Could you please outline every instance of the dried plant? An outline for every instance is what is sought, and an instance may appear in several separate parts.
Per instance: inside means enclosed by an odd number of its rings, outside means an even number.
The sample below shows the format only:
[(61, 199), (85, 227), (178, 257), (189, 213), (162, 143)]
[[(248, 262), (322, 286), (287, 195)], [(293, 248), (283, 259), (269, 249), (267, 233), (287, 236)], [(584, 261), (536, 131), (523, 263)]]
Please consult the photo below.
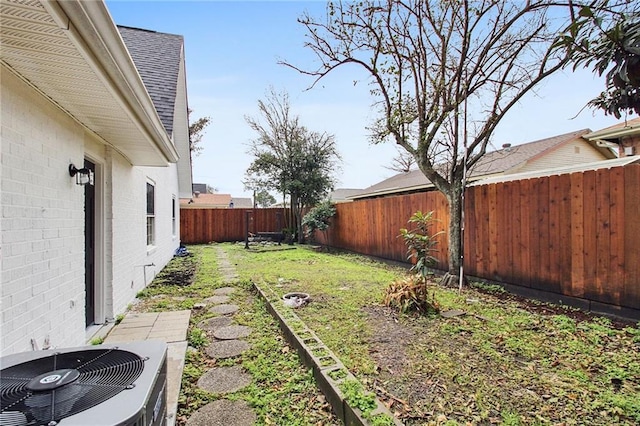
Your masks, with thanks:
[(412, 275), (397, 280), (391, 283), (387, 288), (385, 292), (383, 301), (384, 305), (397, 309), (403, 313), (416, 312), (424, 314), (435, 313), (439, 312), (439, 305), (435, 299), (435, 294), (431, 293), (431, 299), (429, 295), (427, 280), (419, 275)]

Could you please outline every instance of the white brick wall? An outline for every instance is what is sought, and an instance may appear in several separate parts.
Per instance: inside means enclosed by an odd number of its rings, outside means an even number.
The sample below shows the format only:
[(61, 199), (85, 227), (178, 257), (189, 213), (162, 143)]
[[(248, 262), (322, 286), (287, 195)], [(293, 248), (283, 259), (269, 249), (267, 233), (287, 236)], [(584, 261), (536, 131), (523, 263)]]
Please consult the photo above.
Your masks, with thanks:
[(2, 354), (30, 350), (32, 338), (41, 348), (47, 336), (53, 344), (77, 345), (84, 343), (84, 276), (83, 255), (83, 189), (74, 184), (67, 171), (70, 161), (81, 165), (83, 158), (83, 130), (70, 118), (2, 67), (0, 76), (2, 84), (1, 111), (2, 165), (1, 193), (2, 203), (2, 288), (0, 298), (2, 317), (0, 346)]
[[(96, 183), (96, 193), (101, 199), (103, 221), (97, 225), (103, 235), (102, 253), (103, 273), (98, 278), (104, 290), (103, 311), (107, 319), (123, 312), (138, 292), (145, 287), (171, 258), (179, 243), (179, 236), (172, 235), (171, 199), (178, 196), (178, 181), (176, 164), (158, 168), (134, 167), (118, 153), (103, 145), (71, 118), (0, 65), (1, 99), (1, 218), (2, 244), (0, 311), (0, 355), (31, 350), (31, 338), (42, 348), (47, 337), (55, 348), (85, 345), (84, 244), (84, 191), (68, 174), (69, 162), (81, 167), (86, 154), (96, 161), (101, 172)], [(149, 252), (146, 245), (146, 179), (154, 180), (156, 191), (156, 246)], [(152, 263), (156, 266), (146, 268), (146, 283), (143, 265)]]

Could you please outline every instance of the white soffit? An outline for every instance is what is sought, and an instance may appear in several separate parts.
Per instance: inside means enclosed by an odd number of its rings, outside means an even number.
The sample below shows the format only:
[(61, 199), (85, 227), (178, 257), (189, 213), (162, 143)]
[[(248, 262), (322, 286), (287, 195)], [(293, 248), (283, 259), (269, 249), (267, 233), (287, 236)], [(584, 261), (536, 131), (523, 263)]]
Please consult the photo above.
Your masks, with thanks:
[[(62, 29), (38, 0), (1, 0), (0, 5), (0, 59), (11, 70), (105, 142), (123, 155), (134, 165), (155, 166), (165, 166), (176, 159), (167, 154), (163, 147), (169, 139), (164, 129), (156, 129), (156, 136), (150, 135), (149, 124), (146, 128), (117, 94), (127, 94), (130, 88), (109, 87), (109, 76), (99, 74), (95, 63), (91, 64), (72, 40), (67, 29)], [(161, 130), (163, 137), (157, 137)]]

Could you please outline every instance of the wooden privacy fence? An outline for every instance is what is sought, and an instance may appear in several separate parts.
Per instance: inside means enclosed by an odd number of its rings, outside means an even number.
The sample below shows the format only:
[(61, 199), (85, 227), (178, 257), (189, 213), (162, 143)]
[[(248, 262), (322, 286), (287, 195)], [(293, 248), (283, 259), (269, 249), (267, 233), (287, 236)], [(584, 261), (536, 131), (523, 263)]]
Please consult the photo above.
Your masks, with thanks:
[[(467, 188), (465, 207), (464, 263), (467, 275), (508, 283), (536, 290), (569, 296), (593, 302), (640, 310), (640, 165), (632, 164), (627, 166), (475, 186)], [(318, 239), (331, 246), (388, 259), (406, 261), (406, 249), (402, 240), (397, 237), (400, 228), (407, 227), (407, 220), (416, 210), (433, 211), (436, 222), (433, 231), (446, 231), (439, 239), (438, 269), (447, 269), (447, 245), (448, 211), (446, 199), (438, 191), (363, 200), (337, 205), (337, 213), (324, 241), (324, 235), (318, 235)]]
[(214, 242), (221, 242), (240, 241), (245, 239), (246, 221), (249, 217), (249, 232), (253, 233), (262, 232), (280, 232), (284, 227), (288, 209), (282, 208), (234, 209), (204, 208), (182, 207), (180, 211), (180, 223), (181, 243), (186, 244), (193, 244)]

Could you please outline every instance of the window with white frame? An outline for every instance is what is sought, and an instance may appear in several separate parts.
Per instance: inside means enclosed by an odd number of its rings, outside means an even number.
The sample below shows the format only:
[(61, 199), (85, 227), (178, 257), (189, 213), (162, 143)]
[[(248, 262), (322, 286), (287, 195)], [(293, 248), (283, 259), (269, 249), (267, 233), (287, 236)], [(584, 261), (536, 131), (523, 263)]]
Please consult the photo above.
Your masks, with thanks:
[(146, 189), (146, 211), (147, 245), (150, 246), (155, 244), (155, 187), (153, 183), (147, 182)]
[(172, 235), (175, 236), (177, 235), (177, 221), (176, 223), (177, 217), (177, 206), (176, 197), (174, 194), (172, 197)]

